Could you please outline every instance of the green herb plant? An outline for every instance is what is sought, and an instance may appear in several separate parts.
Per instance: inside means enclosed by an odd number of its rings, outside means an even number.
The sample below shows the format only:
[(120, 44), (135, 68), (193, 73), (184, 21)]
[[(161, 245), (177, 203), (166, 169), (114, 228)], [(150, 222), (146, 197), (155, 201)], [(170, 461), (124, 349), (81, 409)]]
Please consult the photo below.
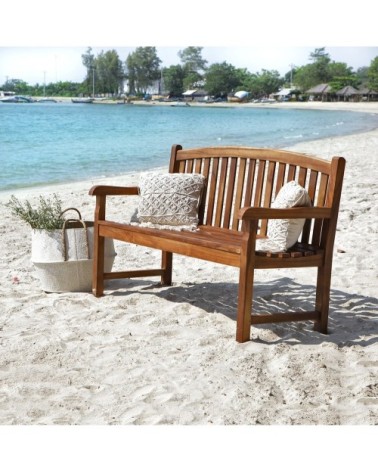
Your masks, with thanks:
[(11, 209), (12, 214), (18, 217), (22, 220), (30, 225), (34, 229), (54, 230), (62, 228), (64, 221), (64, 219), (60, 216), (62, 212), (62, 202), (58, 196), (54, 193), (53, 198), (46, 198), (42, 196), (39, 197), (39, 205), (34, 209), (29, 201), (22, 202), (13, 195), (11, 196), (10, 201), (5, 205)]

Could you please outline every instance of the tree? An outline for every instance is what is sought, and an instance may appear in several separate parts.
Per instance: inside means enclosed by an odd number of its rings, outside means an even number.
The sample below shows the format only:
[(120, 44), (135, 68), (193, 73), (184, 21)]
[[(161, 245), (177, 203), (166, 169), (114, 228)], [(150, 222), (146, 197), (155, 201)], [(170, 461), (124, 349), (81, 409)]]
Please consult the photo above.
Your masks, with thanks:
[(198, 72), (202, 71), (206, 69), (206, 65), (208, 61), (202, 58), (202, 51), (203, 47), (198, 47), (190, 46), (178, 52), (178, 55), (184, 67), (187, 71), (194, 72)]
[(183, 69), (181, 65), (174, 65), (163, 69), (163, 73), (162, 71), (164, 82), (164, 86), (165, 90), (169, 92), (169, 95), (174, 96), (179, 96), (183, 94), (184, 88), (183, 82), (185, 74)]
[(361, 84), (365, 84), (368, 80), (368, 73), (369, 67), (365, 66), (358, 68), (355, 74)]
[(18, 94), (24, 95), (31, 94), (31, 88), (25, 81), (18, 79), (8, 79), (3, 86), (3, 90), (14, 92)]
[(93, 90), (93, 86), (95, 70), (94, 67), (95, 57), (93, 53), (92, 55), (92, 48), (88, 46), (86, 53), (81, 55), (83, 65), (85, 66), (87, 70), (86, 77), (84, 81), (84, 82), (88, 95), (90, 95)]
[(310, 59), (313, 63), (297, 68), (295, 75), (295, 83), (304, 91), (305, 91), (314, 86), (321, 83), (327, 83), (331, 78), (329, 68), (329, 64), (331, 60), (328, 53), (325, 52), (325, 48), (319, 48), (310, 54)]
[(221, 96), (225, 96), (229, 92), (235, 89), (240, 84), (240, 80), (237, 69), (232, 65), (225, 62), (221, 63), (216, 63), (211, 65), (207, 70), (204, 77), (206, 84), (206, 89), (210, 95)]
[(258, 86), (264, 96), (268, 96), (273, 93), (279, 90), (282, 85), (284, 81), (280, 76), (279, 72), (275, 70), (268, 70), (262, 69), (261, 73), (257, 73), (257, 82)]
[(185, 89), (187, 89), (202, 85), (201, 83), (203, 78), (203, 72), (206, 68), (207, 60), (202, 58), (202, 47), (189, 46), (183, 50), (178, 51), (178, 55), (183, 65), (185, 75), (183, 83)]
[(328, 73), (330, 77), (328, 82), (331, 87), (335, 91), (339, 90), (346, 86), (350, 85), (356, 87), (358, 86), (359, 80), (355, 73), (354, 75), (352, 69), (346, 63), (338, 62), (331, 62), (328, 66)]
[(126, 62), (126, 76), (129, 81), (129, 91), (132, 93), (145, 94), (149, 86), (151, 86), (155, 80), (160, 79), (160, 67), (161, 61), (157, 55), (156, 47), (138, 47), (134, 52), (128, 55)]
[(103, 51), (98, 55), (94, 62), (95, 69), (96, 71), (97, 89), (103, 93), (108, 93), (117, 94), (121, 87), (124, 77), (124, 72), (122, 62), (119, 57), (117, 52), (113, 49), (104, 53)]
[(377, 57), (371, 61), (371, 63), (368, 72), (368, 87), (372, 90), (378, 92), (378, 55)]

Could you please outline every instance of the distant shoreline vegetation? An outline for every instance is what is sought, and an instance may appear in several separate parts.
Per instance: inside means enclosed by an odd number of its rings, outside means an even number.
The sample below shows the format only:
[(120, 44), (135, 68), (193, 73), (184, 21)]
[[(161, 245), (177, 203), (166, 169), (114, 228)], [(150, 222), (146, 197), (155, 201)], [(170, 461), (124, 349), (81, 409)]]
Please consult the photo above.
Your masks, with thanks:
[(156, 47), (138, 47), (122, 61), (115, 49), (103, 51), (95, 56), (90, 47), (81, 57), (87, 72), (82, 82), (62, 81), (31, 85), (19, 78), (8, 78), (0, 87), (1, 91), (37, 97), (66, 97), (103, 96), (117, 98), (124, 98), (130, 96), (140, 99), (152, 94), (167, 98), (182, 97), (183, 93), (195, 89), (200, 89), (213, 98), (226, 99), (231, 94), (241, 91), (247, 91), (249, 99), (262, 99), (284, 88), (296, 90), (298, 96), (319, 84), (328, 84), (331, 90), (337, 91), (345, 87), (364, 88), (378, 92), (378, 56), (372, 60), (370, 64), (355, 71), (345, 63), (333, 61), (325, 48), (317, 48), (310, 54), (308, 63), (304, 65), (291, 65), (287, 73), (282, 76), (275, 70), (263, 69), (259, 72), (253, 73), (244, 68), (238, 68), (227, 62), (209, 64), (202, 56), (202, 47), (189, 46), (178, 52), (179, 64), (161, 68), (162, 60), (158, 57)]

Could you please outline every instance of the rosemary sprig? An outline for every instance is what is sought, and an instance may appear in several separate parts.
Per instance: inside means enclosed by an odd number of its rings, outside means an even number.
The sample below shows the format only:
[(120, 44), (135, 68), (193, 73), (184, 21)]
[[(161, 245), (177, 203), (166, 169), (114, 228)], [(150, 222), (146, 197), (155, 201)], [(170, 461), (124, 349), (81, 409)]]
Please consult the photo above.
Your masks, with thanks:
[(34, 229), (43, 229), (48, 230), (61, 229), (64, 222), (64, 219), (60, 216), (62, 212), (62, 202), (58, 196), (54, 193), (53, 198), (46, 198), (42, 196), (39, 197), (39, 206), (34, 209), (29, 201), (22, 202), (13, 195), (11, 196), (10, 201), (5, 205), (11, 209), (12, 214), (18, 217), (22, 220), (30, 225)]

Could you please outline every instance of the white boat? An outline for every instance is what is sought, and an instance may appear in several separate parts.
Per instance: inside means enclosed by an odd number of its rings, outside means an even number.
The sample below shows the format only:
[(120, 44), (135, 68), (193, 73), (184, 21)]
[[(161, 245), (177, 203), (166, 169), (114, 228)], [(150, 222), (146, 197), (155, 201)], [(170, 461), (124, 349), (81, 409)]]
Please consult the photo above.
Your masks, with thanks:
[(13, 95), (15, 96), (8, 96), (4, 98), (0, 98), (0, 101), (3, 103), (32, 103), (35, 101), (30, 97), (18, 95)]
[(73, 98), (71, 99), (72, 103), (76, 103), (83, 104), (93, 103), (94, 99), (92, 98)]

